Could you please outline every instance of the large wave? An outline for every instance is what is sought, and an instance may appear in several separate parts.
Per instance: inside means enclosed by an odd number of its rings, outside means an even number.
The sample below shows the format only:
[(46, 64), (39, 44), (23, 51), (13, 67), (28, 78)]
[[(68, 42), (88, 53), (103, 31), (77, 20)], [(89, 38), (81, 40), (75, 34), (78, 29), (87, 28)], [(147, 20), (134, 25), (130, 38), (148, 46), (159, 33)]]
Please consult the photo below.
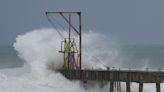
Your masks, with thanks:
[[(20, 35), (16, 38), (16, 42), (14, 43), (14, 47), (17, 52), (18, 52), (18, 56), (23, 60), (30, 66), (30, 73), (28, 73), (28, 76), (34, 76), (32, 77), (39, 79), (37, 80), (43, 83), (43, 84), (51, 87), (55, 89), (54, 90), (63, 92), (66, 91), (68, 92), (70, 90), (71, 92), (76, 91), (81, 92), (86, 91), (81, 83), (82, 82), (76, 81), (73, 82), (66, 79), (59, 73), (54, 70), (56, 70), (62, 67), (63, 63), (63, 55), (57, 52), (60, 50), (60, 44), (61, 40), (63, 40), (54, 29), (37, 29), (39, 30), (34, 30), (30, 32), (28, 32), (22, 35)], [(101, 59), (101, 54), (106, 54), (110, 52), (106, 52), (104, 48), (107, 48), (107, 44), (105, 44), (107, 40), (105, 36), (103, 34), (95, 33), (91, 31), (90, 31), (86, 33), (83, 33), (83, 52), (82, 67), (85, 68), (99, 68), (103, 69), (107, 67), (102, 63), (106, 63), (98, 60), (95, 60), (100, 57)], [(95, 90), (100, 91), (100, 90), (97, 86), (99, 85), (93, 85), (91, 82), (92, 86), (89, 87), (93, 87), (97, 89), (90, 90), (92, 89), (88, 89), (87, 91), (91, 91)], [(65, 37), (67, 34), (64, 30), (60, 30)], [(60, 90), (55, 88), (57, 84), (59, 88), (60, 86)], [(77, 36), (74, 37), (78, 40)], [(28, 77), (24, 77), (28, 79), (30, 78)], [(96, 43), (100, 43), (101, 44), (96, 44)], [(44, 82), (41, 81), (45, 80), (44, 81)]]
[[(9, 70), (9, 74), (23, 69), (22, 74), (17, 75), (12, 75), (0, 74), (0, 91), (7, 92), (60, 92), (101, 92), (99, 91), (105, 92), (109, 91), (109, 84), (104, 87), (105, 88), (100, 88), (95, 82), (91, 82), (87, 84), (88, 88), (86, 89), (82, 86), (85, 86), (79, 81), (72, 81), (68, 80), (58, 72), (54, 71), (62, 67), (63, 63), (63, 59), (62, 54), (58, 53), (60, 49), (60, 41), (63, 40), (54, 29), (49, 29), (43, 28), (45, 29), (40, 29), (31, 31), (21, 35), (18, 35), (14, 44), (14, 49), (18, 52), (18, 56), (27, 63), (24, 64), (30, 69), (28, 72), (24, 71), (25, 67)], [(100, 69), (106, 69), (107, 66), (111, 67), (113, 66), (117, 66), (117, 67), (121, 66), (121, 63), (118, 63), (120, 55), (119, 54), (119, 50), (111, 47), (110, 48), (111, 44), (115, 44), (115, 42), (104, 35), (96, 32), (90, 31), (88, 32), (84, 32), (83, 35), (83, 44), (82, 48), (83, 50), (82, 54), (83, 54), (82, 62), (82, 66), (83, 68)], [(148, 86), (144, 86), (144, 90), (147, 92), (151, 92), (153, 90), (148, 87), (153, 86), (149, 84)], [(133, 92), (137, 92), (137, 84), (133, 83), (132, 86), (132, 90)], [(123, 82), (122, 84), (122, 91), (124, 92), (126, 87), (125, 86)], [(59, 30), (63, 33), (62, 34), (66, 35), (67, 33), (65, 31)], [(155, 86), (154, 88), (153, 92), (154, 90), (155, 92)], [(77, 38), (76, 35), (75, 38)]]

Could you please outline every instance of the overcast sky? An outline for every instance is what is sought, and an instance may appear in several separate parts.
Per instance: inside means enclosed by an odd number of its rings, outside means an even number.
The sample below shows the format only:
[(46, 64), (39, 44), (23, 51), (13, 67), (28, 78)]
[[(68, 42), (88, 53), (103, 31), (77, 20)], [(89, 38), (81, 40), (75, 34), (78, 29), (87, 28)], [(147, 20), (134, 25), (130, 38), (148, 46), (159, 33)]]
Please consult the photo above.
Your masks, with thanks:
[(111, 35), (114, 35), (114, 37), (118, 37), (118, 40), (125, 44), (136, 44), (140, 45), (144, 44), (160, 44), (164, 45), (164, 0), (0, 0), (0, 44), (7, 44), (12, 45), (15, 40), (15, 39), (18, 34), (22, 34), (31, 30), (45, 27), (47, 28), (51, 27), (51, 26), (48, 22), (44, 13), (46, 11), (80, 11), (82, 12), (83, 22), (83, 29), (86, 30), (92, 30)]

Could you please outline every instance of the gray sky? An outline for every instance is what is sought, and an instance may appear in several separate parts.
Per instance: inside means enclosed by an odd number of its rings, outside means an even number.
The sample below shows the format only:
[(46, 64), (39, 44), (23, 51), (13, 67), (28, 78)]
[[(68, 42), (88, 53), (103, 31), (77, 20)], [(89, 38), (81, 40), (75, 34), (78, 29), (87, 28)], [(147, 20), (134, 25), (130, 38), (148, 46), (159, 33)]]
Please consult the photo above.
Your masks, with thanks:
[(51, 26), (48, 22), (44, 13), (46, 11), (82, 11), (83, 16), (83, 29), (86, 30), (93, 30), (112, 35), (117, 36), (119, 41), (125, 44), (136, 44), (140, 45), (151, 44), (160, 44), (164, 45), (164, 0), (0, 0), (0, 44), (10, 44), (10, 45), (14, 42), (17, 35), (21, 34), (34, 29), (46, 27), (51, 27)]

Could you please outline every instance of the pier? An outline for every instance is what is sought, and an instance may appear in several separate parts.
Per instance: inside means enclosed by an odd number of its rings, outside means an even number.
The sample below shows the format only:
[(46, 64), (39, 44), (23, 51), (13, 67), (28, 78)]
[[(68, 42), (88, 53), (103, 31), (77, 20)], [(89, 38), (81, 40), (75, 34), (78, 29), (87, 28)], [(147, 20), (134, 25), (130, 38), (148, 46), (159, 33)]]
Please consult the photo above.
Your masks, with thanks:
[(67, 70), (61, 69), (63, 70), (59, 70), (67, 79), (72, 80), (77, 80), (86, 81), (90, 80), (97, 81), (106, 81), (110, 82), (110, 87), (109, 92), (114, 92), (114, 83), (121, 82), (126, 82), (126, 89), (127, 91), (125, 92), (131, 92), (130, 84), (131, 82), (135, 82), (139, 84), (139, 92), (143, 92), (143, 87), (144, 83), (155, 83), (156, 85), (156, 92), (161, 92), (160, 87), (160, 82), (161, 84), (164, 80), (164, 72), (160, 71), (147, 71), (131, 70)]

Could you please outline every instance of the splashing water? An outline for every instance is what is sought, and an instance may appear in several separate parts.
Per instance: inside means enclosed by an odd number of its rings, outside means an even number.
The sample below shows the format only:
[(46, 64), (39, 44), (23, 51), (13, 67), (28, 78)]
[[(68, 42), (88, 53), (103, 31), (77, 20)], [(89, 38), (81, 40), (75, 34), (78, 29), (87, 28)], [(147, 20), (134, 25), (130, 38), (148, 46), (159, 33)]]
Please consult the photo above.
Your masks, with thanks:
[[(15, 43), (14, 44), (14, 49), (18, 52), (18, 56), (23, 60), (26, 62), (25, 67), (8, 70), (11, 73), (15, 73), (13, 72), (23, 70), (21, 74), (17, 75), (11, 75), (0, 73), (0, 91), (7, 92), (101, 92), (108, 92), (109, 90), (109, 84), (107, 85), (103, 88), (99, 88), (98, 84), (94, 83), (96, 82), (91, 82), (87, 84), (88, 88), (84, 90), (83, 84), (79, 81), (72, 81), (68, 80), (64, 77), (58, 72), (54, 71), (57, 69), (61, 68), (63, 64), (63, 55), (57, 52), (60, 50), (60, 41), (62, 40), (57, 33), (57, 32), (52, 29), (37, 29), (39, 30), (34, 30), (18, 36)], [(90, 31), (86, 33), (83, 33), (83, 50), (82, 67), (84, 68), (105, 69), (107, 65), (112, 66), (114, 65), (120, 66), (122, 65), (117, 62), (113, 62), (116, 61), (119, 57), (119, 50), (117, 49), (109, 48), (109, 43), (113, 43), (111, 39), (110, 41), (105, 35)], [(144, 91), (147, 92), (151, 92), (155, 91), (155, 89), (154, 84), (148, 84), (144, 86)], [(137, 84), (133, 83), (132, 86), (132, 92), (138, 92), (138, 89), (136, 89)], [(122, 82), (122, 92), (125, 92), (125, 86)], [(27, 66), (30, 69), (27, 73), (26, 71)], [(61, 31), (65, 35), (67, 34), (63, 31)], [(150, 88), (148, 87), (152, 87), (152, 85), (154, 89)]]

